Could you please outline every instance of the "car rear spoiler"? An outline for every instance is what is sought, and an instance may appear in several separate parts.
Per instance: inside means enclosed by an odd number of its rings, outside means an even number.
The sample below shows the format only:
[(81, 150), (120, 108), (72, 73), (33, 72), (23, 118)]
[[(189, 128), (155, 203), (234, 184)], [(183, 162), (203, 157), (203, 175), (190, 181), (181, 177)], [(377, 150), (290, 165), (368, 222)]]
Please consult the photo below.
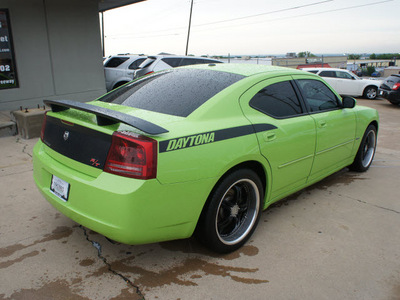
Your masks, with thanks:
[(98, 126), (103, 126), (115, 124), (120, 122), (129, 125), (149, 134), (154, 135), (161, 134), (169, 131), (157, 125), (137, 117), (113, 110), (85, 103), (75, 101), (67, 100), (46, 100), (42, 101), (47, 105), (50, 106), (53, 112), (58, 112), (66, 110), (71, 108), (95, 114), (96, 116)]

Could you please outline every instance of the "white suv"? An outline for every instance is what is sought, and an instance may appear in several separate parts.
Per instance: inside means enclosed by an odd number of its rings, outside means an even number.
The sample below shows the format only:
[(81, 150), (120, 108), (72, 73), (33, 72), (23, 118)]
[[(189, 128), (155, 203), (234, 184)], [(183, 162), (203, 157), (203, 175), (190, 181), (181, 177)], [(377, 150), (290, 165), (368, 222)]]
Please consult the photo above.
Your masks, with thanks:
[(128, 82), (133, 80), (134, 72), (142, 62), (146, 60), (147, 56), (139, 55), (116, 55), (108, 58), (104, 60), (104, 70), (105, 74), (106, 86), (107, 91), (114, 89)]
[(302, 68), (302, 70), (310, 72), (318, 75), (324, 78), (324, 80), (330, 84), (340, 95), (345, 95), (357, 97), (363, 96), (364, 97), (372, 100), (376, 98), (378, 89), (382, 81), (377, 80), (367, 79), (362, 79), (347, 70), (342, 69), (330, 68)]
[(190, 65), (201, 64), (222, 63), (222, 61), (217, 60), (204, 57), (183, 56), (169, 55), (158, 55), (154, 56), (148, 56), (147, 58), (135, 71), (134, 77), (135, 79), (151, 73), (167, 69), (175, 68), (176, 67)]

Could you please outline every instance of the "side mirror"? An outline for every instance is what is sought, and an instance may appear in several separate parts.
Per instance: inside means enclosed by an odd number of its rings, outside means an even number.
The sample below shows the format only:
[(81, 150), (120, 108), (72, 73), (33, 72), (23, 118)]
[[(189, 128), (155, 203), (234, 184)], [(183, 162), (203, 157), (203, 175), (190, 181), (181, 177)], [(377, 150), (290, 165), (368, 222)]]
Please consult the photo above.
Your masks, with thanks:
[(343, 96), (342, 103), (342, 107), (345, 108), (354, 108), (356, 104), (356, 100), (355, 99), (351, 97), (345, 96), (344, 98)]

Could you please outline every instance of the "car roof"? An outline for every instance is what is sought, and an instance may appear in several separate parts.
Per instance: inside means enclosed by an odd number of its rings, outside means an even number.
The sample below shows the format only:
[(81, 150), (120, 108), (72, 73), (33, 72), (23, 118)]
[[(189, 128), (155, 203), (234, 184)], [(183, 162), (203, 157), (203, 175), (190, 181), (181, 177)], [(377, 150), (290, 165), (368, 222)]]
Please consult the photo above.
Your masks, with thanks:
[(206, 57), (191, 56), (179, 55), (169, 54), (171, 55), (149, 55), (148, 58), (159, 59), (172, 57), (173, 58), (189, 58), (202, 59), (217, 60), (219, 59), (217, 59)]
[(306, 67), (302, 68), (302, 70), (306, 70), (306, 71), (310, 70), (314, 70), (329, 71), (345, 71), (349, 72), (349, 71), (345, 69), (335, 68), (325, 68), (321, 67), (321, 68), (316, 67), (312, 67), (308, 68), (309, 67)]
[(211, 64), (204, 64), (185, 66), (179, 68), (207, 69), (211, 69), (215, 71), (219, 71), (237, 74), (241, 75), (246, 77), (262, 73), (279, 74), (285, 75), (284, 74), (290, 75), (288, 74), (303, 74), (306, 72), (299, 70), (290, 68), (274, 66), (263, 65), (251, 64), (237, 64), (233, 63), (217, 64), (209, 63)]

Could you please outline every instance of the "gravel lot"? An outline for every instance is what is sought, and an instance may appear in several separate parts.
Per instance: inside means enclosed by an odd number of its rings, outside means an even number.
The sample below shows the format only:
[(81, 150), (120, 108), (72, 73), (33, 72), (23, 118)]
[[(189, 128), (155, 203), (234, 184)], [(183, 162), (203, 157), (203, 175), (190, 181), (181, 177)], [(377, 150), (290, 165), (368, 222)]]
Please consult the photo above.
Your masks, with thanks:
[(193, 239), (137, 246), (112, 244), (102, 236), (79, 226), (56, 211), (38, 192), (32, 178), (32, 148), (37, 140), (23, 140), (17, 137), (0, 138), (0, 299), (140, 299), (140, 292), (147, 299), (361, 299), (399, 300), (400, 296), (400, 213), (399, 189), (400, 167), (400, 107), (395, 107), (385, 100), (370, 101), (361, 99), (357, 103), (378, 109), (381, 120), (378, 137), (378, 148), (373, 165), (367, 173), (357, 174), (344, 169), (320, 182), (281, 201), (263, 213), (258, 227), (250, 242), (238, 251), (227, 255), (216, 255), (207, 251)]

